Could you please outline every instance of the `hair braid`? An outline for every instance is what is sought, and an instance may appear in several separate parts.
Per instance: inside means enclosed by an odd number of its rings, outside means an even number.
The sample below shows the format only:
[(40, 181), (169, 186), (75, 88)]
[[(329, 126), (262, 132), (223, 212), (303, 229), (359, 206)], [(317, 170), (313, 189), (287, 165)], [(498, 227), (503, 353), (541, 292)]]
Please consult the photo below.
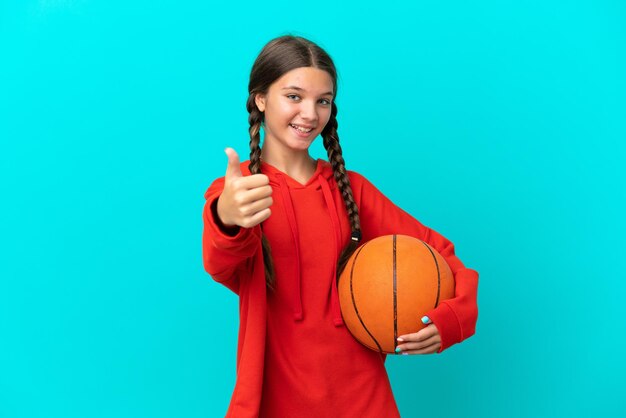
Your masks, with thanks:
[[(261, 153), (260, 142), (260, 130), (263, 119), (263, 114), (256, 106), (254, 99), (256, 93), (252, 92), (249, 96), (246, 106), (249, 113), (248, 122), (249, 120), (250, 150), (250, 162), (248, 167), (251, 174), (260, 174)], [(264, 233), (262, 233), (261, 238), (265, 271), (266, 284), (269, 289), (274, 290), (275, 281), (274, 272), (274, 268), (270, 244)]]
[(345, 161), (344, 161), (337, 131), (338, 124), (336, 119), (337, 111), (337, 106), (333, 100), (330, 118), (322, 133), (324, 147), (327, 151), (329, 161), (333, 169), (335, 179), (345, 203), (352, 231), (351, 240), (343, 250), (339, 258), (337, 268), (337, 281), (349, 258), (357, 248), (361, 237), (361, 231), (358, 207), (354, 199), (349, 179), (345, 169)]

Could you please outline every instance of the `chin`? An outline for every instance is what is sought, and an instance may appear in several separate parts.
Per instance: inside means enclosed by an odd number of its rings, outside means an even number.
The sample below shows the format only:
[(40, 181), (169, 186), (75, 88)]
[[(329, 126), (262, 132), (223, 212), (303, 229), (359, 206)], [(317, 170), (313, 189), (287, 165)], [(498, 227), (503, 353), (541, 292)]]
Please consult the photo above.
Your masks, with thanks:
[(314, 141), (317, 136), (318, 135), (312, 136), (309, 138), (303, 138), (293, 137), (293, 135), (291, 135), (288, 140), (289, 141), (286, 141), (290, 148), (301, 149), (308, 149), (308, 148)]

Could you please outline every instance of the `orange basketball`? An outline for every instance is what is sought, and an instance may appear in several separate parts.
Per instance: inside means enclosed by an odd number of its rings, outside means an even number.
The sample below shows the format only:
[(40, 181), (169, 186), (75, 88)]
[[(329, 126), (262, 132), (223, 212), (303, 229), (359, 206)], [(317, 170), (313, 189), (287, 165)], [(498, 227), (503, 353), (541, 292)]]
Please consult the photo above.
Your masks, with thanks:
[(348, 329), (357, 340), (370, 349), (389, 354), (395, 354), (398, 336), (415, 332), (426, 326), (420, 321), (423, 315), (444, 300), (454, 297), (454, 277), (444, 258), (434, 249), (426, 243), (416, 238), (404, 235), (387, 235), (370, 240), (357, 249), (348, 261), (339, 279), (338, 289), (342, 316)]

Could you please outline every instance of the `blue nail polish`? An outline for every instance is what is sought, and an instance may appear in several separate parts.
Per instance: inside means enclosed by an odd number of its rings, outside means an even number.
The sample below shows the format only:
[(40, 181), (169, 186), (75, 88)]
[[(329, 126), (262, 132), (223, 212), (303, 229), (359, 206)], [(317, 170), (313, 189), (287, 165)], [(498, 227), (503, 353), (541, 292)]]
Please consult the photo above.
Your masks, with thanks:
[(427, 316), (423, 316), (421, 319), (421, 321), (424, 323), (422, 324), (427, 324), (431, 322), (430, 318)]
[(396, 347), (395, 351), (396, 353), (400, 353), (401, 352), (401, 348), (400, 347)]

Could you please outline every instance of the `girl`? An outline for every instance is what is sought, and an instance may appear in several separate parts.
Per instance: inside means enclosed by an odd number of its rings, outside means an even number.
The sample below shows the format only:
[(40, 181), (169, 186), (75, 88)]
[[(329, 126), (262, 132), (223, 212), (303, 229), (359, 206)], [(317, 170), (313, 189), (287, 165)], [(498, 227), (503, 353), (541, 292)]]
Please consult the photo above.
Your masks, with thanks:
[[(476, 298), (478, 273), (464, 266), (456, 256), (451, 242), (395, 205), (359, 173), (346, 170), (337, 132), (337, 73), (330, 56), (317, 45), (301, 37), (283, 36), (271, 41), (262, 49), (251, 70), (247, 108), (249, 114), (250, 160), (242, 163), (233, 149), (227, 148), (228, 163), (225, 176), (215, 180), (205, 193), (203, 244), (204, 267), (210, 276), (239, 295), (240, 321), (237, 357), (237, 380), (226, 417), (361, 417), (399, 417), (384, 364), (385, 356), (366, 348), (353, 338), (343, 323), (337, 293), (337, 278), (349, 257), (360, 244), (379, 236), (393, 234), (411, 235), (428, 243), (443, 255), (455, 276), (455, 297), (441, 302), (421, 320), (428, 326), (415, 333), (398, 337), (398, 353), (423, 354), (437, 353), (473, 335), (477, 318)], [(318, 135), (322, 136), (329, 161), (312, 159), (308, 148)], [(263, 147), (260, 143), (261, 126), (264, 131)]]

